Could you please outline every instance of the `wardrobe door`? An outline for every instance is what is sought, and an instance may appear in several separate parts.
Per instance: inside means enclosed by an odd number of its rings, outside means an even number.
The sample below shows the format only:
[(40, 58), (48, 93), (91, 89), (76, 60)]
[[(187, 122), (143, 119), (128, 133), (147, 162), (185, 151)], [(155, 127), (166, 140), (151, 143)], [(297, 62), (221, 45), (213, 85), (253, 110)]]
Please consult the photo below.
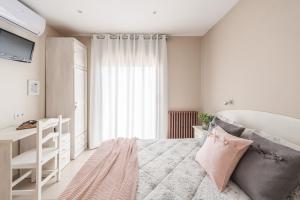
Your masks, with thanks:
[(78, 136), (83, 133), (86, 132), (87, 128), (87, 78), (87, 72), (84, 70), (75, 67), (74, 72), (74, 80), (75, 108), (75, 117), (74, 121), (75, 125), (75, 137)]

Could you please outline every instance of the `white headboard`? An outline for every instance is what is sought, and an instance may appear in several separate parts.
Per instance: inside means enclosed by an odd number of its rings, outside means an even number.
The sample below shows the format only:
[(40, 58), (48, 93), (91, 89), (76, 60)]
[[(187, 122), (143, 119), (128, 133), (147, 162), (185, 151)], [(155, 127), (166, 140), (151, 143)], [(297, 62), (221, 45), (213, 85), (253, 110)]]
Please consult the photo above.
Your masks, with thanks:
[(281, 115), (263, 112), (247, 110), (227, 110), (223, 111), (216, 113), (217, 116), (222, 116), (244, 126), (244, 127), (254, 129), (260, 130), (266, 133), (283, 138), (295, 144), (300, 145), (300, 120), (293, 118)]

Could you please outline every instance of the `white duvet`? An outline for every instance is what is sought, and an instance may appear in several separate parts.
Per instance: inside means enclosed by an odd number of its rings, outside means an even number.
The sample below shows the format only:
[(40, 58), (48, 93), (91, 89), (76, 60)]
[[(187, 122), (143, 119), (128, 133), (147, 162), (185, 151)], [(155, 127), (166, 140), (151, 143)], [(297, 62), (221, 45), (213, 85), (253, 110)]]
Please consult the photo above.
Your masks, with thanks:
[[(203, 143), (201, 139), (180, 139), (178, 140), (137, 140), (139, 152), (138, 151), (139, 171), (139, 181), (136, 199), (139, 200), (248, 200), (250, 199), (237, 185), (230, 181), (226, 189), (222, 193), (218, 191), (216, 186), (210, 179), (206, 173), (195, 160), (195, 156), (202, 143)], [(294, 200), (300, 200), (300, 190), (298, 189), (288, 198)]]

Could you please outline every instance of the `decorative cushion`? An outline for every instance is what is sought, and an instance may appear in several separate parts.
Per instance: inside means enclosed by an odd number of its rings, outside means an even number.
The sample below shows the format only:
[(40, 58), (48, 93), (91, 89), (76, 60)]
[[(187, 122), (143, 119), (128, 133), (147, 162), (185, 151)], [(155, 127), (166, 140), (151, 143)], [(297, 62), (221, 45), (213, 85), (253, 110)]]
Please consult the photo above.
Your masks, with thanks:
[(198, 152), (195, 159), (205, 170), (210, 177), (216, 184), (219, 190), (222, 191), (224, 190), (234, 169), (242, 156), (248, 148), (252, 141), (236, 137), (226, 132), (220, 127), (216, 126), (212, 131), (212, 132), (207, 138), (205, 142)]
[(228, 133), (237, 137), (240, 137), (245, 129), (245, 128), (232, 123), (226, 122), (226, 121), (221, 119), (218, 117), (214, 117), (213, 121), (210, 124), (209, 130), (211, 130), (216, 126), (218, 126), (225, 130)]
[(285, 146), (273, 142), (254, 133), (253, 133), (248, 137), (255, 142), (253, 143), (240, 161), (232, 176), (232, 180), (246, 193), (254, 200), (281, 200), (286, 199), (291, 192), (296, 188), (300, 173), (300, 152)]

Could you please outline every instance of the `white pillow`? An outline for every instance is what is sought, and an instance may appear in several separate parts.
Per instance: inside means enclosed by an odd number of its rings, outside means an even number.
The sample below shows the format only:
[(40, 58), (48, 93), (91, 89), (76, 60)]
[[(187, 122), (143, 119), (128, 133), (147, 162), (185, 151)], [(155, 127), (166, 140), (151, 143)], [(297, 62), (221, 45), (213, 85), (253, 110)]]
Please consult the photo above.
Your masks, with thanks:
[(252, 132), (253, 134), (253, 132), (275, 143), (283, 145), (295, 150), (300, 151), (300, 146), (288, 141), (283, 138), (277, 136), (271, 135), (262, 131), (258, 130), (250, 129), (246, 128), (244, 132), (242, 133), (241, 137), (247, 139)]

